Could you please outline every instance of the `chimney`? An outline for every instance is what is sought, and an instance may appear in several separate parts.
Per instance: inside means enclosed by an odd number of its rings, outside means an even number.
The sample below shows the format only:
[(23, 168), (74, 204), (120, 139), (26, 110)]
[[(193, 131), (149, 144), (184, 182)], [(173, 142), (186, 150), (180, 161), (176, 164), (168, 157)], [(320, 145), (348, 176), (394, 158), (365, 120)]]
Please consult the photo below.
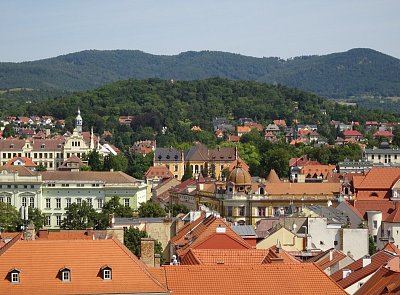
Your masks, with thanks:
[(362, 262), (363, 264), (363, 268), (367, 266), (371, 263), (371, 257), (369, 255), (365, 255), (363, 258)]
[(333, 259), (333, 250), (330, 250), (329, 255), (329, 261), (332, 261)]
[(40, 229), (38, 233), (38, 238), (41, 239), (48, 239), (48, 235), (49, 235), (48, 229)]
[(153, 267), (155, 266), (155, 262), (154, 247), (155, 242), (153, 239), (149, 238), (142, 238), (141, 241), (141, 255), (140, 260), (142, 260), (142, 262), (148, 266)]
[(160, 267), (161, 263), (161, 255), (159, 254), (155, 254), (154, 257), (154, 266), (156, 267)]
[(352, 272), (350, 269), (343, 269), (343, 279), (344, 279), (349, 276)]

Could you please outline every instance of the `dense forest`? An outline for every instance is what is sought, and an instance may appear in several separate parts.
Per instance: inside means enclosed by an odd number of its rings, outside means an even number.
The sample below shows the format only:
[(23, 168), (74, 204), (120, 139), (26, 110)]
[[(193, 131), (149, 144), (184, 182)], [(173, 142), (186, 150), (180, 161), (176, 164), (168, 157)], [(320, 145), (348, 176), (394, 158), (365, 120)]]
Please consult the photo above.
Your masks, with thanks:
[[(156, 140), (159, 147), (167, 147), (171, 146), (187, 149), (197, 141), (202, 142), (211, 147), (232, 145), (213, 135), (213, 118), (224, 117), (234, 125), (238, 124), (239, 118), (248, 117), (266, 126), (274, 119), (284, 119), (291, 127), (300, 124), (318, 124), (318, 133), (324, 137), (331, 145), (339, 134), (335, 127), (330, 125), (331, 119), (348, 123), (354, 121), (362, 123), (367, 121), (398, 122), (398, 116), (378, 110), (367, 111), (357, 106), (344, 106), (310, 93), (280, 85), (271, 85), (250, 81), (240, 81), (217, 78), (203, 80), (189, 81), (176, 81), (155, 79), (119, 81), (93, 90), (44, 99), (36, 99), (34, 94), (30, 102), (11, 106), (4, 103), (2, 110), (3, 115), (25, 116), (38, 115), (51, 115), (58, 119), (66, 119), (66, 130), (72, 131), (77, 110), (79, 107), (83, 118), (84, 129), (88, 131), (93, 126), (96, 133), (101, 134), (106, 130), (111, 132), (112, 136), (106, 139), (124, 151), (126, 160), (115, 158), (114, 164), (105, 162), (98, 167), (92, 163), (92, 169), (99, 170), (106, 169), (125, 170), (131, 175), (140, 178), (152, 162), (152, 155), (145, 157), (133, 155), (128, 149), (138, 140)], [(263, 134), (255, 130), (241, 137), (240, 143), (236, 144), (242, 157), (249, 165), (253, 174), (263, 176), (272, 168), (281, 176), (287, 176), (287, 162), (290, 157), (307, 154), (323, 163), (335, 163), (346, 158), (358, 159), (362, 153), (357, 145), (331, 148), (327, 147), (289, 146), (285, 143), (284, 134), (277, 144), (272, 144), (264, 140)], [(133, 116), (132, 124), (128, 125), (121, 125), (118, 120), (120, 116)], [(202, 131), (190, 130), (195, 125), (200, 127)]]
[(196, 52), (187, 52), (172, 56), (157, 56), (138, 51), (119, 50), (105, 51), (90, 50), (37, 61), (18, 63), (0, 63), (0, 89), (22, 88), (45, 89), (72, 91), (93, 89), (110, 82), (127, 79), (135, 79), (158, 78), (168, 80), (195, 80), (216, 77), (238, 80), (250, 80), (275, 84), (280, 84), (312, 92), (328, 98), (347, 98), (353, 96), (369, 95), (388, 96), (400, 96), (400, 60), (370, 49), (353, 49), (346, 52), (319, 56), (304, 56), (284, 60), (276, 57), (258, 58), (229, 53), (208, 51)]

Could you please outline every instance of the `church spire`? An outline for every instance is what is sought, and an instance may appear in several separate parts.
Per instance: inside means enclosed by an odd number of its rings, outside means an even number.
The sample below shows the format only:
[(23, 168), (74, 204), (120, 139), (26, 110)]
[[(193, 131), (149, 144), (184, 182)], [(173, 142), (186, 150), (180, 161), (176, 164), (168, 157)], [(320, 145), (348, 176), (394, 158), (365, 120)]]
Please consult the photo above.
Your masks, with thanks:
[(75, 127), (79, 133), (82, 133), (82, 127), (83, 123), (82, 123), (83, 121), (80, 113), (80, 109), (78, 107), (78, 111), (75, 121)]

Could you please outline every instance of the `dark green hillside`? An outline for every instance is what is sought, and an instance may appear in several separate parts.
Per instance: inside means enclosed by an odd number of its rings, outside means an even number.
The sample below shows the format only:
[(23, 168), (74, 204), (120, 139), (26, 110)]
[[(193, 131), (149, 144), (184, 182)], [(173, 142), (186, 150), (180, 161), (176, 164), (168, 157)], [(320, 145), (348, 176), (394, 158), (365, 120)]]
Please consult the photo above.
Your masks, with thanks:
[(331, 98), (344, 98), (352, 96), (370, 95), (389, 96), (400, 96), (400, 60), (370, 49), (353, 49), (346, 52), (320, 56), (299, 57), (287, 60), (272, 57), (266, 58), (258, 58), (229, 53), (208, 51), (196, 52), (187, 52), (172, 56), (160, 56), (148, 54), (140, 51), (117, 50), (109, 51), (99, 51), (93, 50), (80, 52), (43, 60), (19, 63), (0, 63), (0, 89), (16, 88), (53, 89), (72, 91), (94, 89), (102, 85), (119, 80), (132, 79), (158, 78), (168, 80), (195, 80), (216, 77), (238, 80), (252, 80), (262, 82), (276, 83), (309, 91)]
[[(148, 136), (160, 135), (161, 127), (166, 126), (171, 135), (175, 133), (177, 142), (185, 141), (185, 132), (188, 126), (199, 125), (203, 130), (212, 131), (211, 122), (213, 118), (222, 116), (234, 121), (241, 117), (250, 117), (264, 124), (269, 123), (274, 119), (285, 119), (289, 124), (295, 120), (304, 123), (319, 123), (328, 127), (330, 120), (355, 121), (377, 120), (382, 121), (396, 121), (395, 117), (382, 111), (366, 111), (357, 107), (342, 106), (312, 94), (283, 86), (276, 86), (250, 81), (241, 81), (213, 78), (213, 79), (190, 81), (168, 81), (156, 79), (120, 81), (91, 91), (83, 92), (63, 97), (32, 102), (23, 106), (25, 115), (40, 114), (52, 115), (58, 118), (66, 118), (71, 127), (78, 107), (81, 109), (86, 129), (93, 125), (99, 133), (106, 129), (111, 130), (119, 129), (117, 119), (121, 115), (134, 115), (136, 119), (131, 127), (136, 132), (142, 132), (145, 127)], [(320, 108), (327, 109), (327, 116), (321, 113)]]

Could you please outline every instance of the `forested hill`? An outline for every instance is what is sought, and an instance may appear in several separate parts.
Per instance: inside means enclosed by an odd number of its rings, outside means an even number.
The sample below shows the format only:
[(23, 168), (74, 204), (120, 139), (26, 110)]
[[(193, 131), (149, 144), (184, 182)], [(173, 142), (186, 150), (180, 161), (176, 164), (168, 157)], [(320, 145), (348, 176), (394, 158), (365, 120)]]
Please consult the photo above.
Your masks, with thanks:
[(400, 96), (400, 60), (370, 49), (353, 49), (346, 52), (319, 56), (307, 56), (284, 60), (272, 57), (266, 58), (258, 58), (229, 53), (208, 51), (196, 52), (187, 52), (172, 56), (157, 56), (138, 51), (119, 50), (105, 51), (90, 50), (37, 61), (18, 63), (0, 63), (0, 89), (22, 88), (68, 90), (72, 91), (92, 89), (114, 81), (129, 79), (140, 79), (153, 78), (181, 80), (194, 80), (218, 77), (236, 80), (251, 80), (284, 85), (314, 92), (320, 95), (331, 98), (343, 98), (362, 94), (389, 96)]
[[(384, 122), (397, 122), (397, 118), (390, 114), (382, 111), (367, 111), (356, 106), (343, 106), (309, 93), (279, 85), (275, 86), (251, 81), (239, 81), (216, 78), (211, 79), (191, 81), (176, 81), (153, 79), (120, 81), (99, 88), (95, 90), (82, 92), (59, 98), (53, 98), (20, 105), (8, 110), (1, 110), (8, 115), (25, 115), (42, 114), (51, 115), (59, 119), (66, 119), (67, 129), (72, 129), (73, 123), (78, 107), (80, 108), (86, 130), (93, 126), (98, 133), (108, 130), (114, 134), (126, 131), (123, 141), (119, 146), (130, 145), (136, 140), (153, 138), (157, 134), (157, 140), (161, 140), (159, 136), (163, 127), (167, 127), (167, 137), (170, 145), (181, 142), (190, 142), (187, 135), (191, 127), (196, 125), (208, 132), (212, 132), (212, 120), (216, 117), (226, 117), (234, 124), (240, 117), (250, 117), (266, 126), (274, 119), (285, 119), (289, 124), (293, 122), (306, 123), (319, 123), (321, 127), (318, 132), (335, 139), (331, 133), (329, 121), (338, 120), (345, 122), (358, 121), (362, 122), (377, 120)], [(134, 116), (134, 120), (130, 129), (121, 128), (118, 122), (118, 116), (129, 115)], [(326, 115), (321, 112), (321, 108), (326, 110)], [(208, 141), (203, 138), (199, 141)]]

